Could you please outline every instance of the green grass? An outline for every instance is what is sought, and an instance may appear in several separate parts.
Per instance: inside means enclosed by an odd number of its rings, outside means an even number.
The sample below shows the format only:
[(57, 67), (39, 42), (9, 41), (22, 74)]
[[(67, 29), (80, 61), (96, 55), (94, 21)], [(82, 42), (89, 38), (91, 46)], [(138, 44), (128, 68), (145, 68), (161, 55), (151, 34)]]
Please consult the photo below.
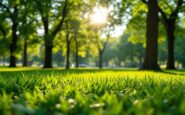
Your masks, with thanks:
[(20, 68), (16, 69), (12, 68), (0, 68), (0, 114), (9, 115), (13, 114), (20, 115), (27, 115), (31, 114), (42, 115), (52, 114), (56, 115), (75, 114), (79, 114), (84, 115), (91, 114), (95, 115), (100, 114), (109, 115), (132, 114), (154, 114), (152, 115), (161, 114), (185, 114), (185, 71), (181, 70), (177, 71), (153, 72), (137, 71), (134, 69), (130, 70), (126, 69), (117, 69), (113, 70), (109, 69), (102, 70), (94, 69), (65, 70), (61, 69), (49, 69), (27, 68)]

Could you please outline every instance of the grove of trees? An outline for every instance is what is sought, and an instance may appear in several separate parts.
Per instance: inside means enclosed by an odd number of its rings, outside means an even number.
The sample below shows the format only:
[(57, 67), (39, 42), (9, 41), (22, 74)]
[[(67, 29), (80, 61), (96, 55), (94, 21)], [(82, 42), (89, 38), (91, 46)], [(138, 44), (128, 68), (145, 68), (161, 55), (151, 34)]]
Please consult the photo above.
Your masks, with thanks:
[[(84, 67), (88, 66), (93, 67), (98, 66), (99, 68), (108, 67), (137, 67), (143, 70), (160, 70), (160, 67), (164, 67), (167, 69), (175, 69), (179, 67), (185, 67), (185, 33), (185, 0), (0, 0), (0, 56), (1, 60), (0, 65), (12, 67), (21, 66), (42, 66), (43, 68), (64, 67), (69, 70), (71, 66), (80, 67)], [(115, 31), (119, 31), (119, 26), (125, 28), (121, 35), (117, 35)], [(104, 17), (107, 20), (103, 20)]]

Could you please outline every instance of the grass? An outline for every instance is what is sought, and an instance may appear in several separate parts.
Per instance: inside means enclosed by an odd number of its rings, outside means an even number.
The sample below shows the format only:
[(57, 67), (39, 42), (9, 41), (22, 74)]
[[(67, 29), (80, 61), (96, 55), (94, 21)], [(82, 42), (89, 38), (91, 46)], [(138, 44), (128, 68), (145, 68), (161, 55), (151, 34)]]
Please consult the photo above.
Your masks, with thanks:
[(185, 114), (185, 71), (181, 70), (177, 71), (154, 72), (138, 71), (134, 69), (117, 69), (113, 70), (109, 69), (102, 70), (94, 69), (65, 70), (61, 69), (49, 69), (27, 68), (20, 68), (16, 69), (12, 68), (0, 68), (0, 114), (3, 115), (27, 115), (32, 114), (37, 115), (41, 115), (54, 114), (52, 115), (79, 114), (83, 115), (90, 114), (94, 115), (101, 114), (109, 115), (132, 114), (136, 114), (140, 115), (145, 114), (149, 115), (164, 114)]

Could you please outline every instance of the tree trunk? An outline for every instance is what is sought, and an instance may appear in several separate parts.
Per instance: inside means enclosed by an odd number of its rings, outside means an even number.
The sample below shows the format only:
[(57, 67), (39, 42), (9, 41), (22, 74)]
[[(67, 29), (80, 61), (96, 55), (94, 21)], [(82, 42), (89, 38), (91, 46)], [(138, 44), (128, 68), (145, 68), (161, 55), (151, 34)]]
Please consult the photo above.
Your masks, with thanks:
[(170, 20), (165, 24), (168, 24), (164, 27), (166, 27), (167, 38), (168, 48), (167, 63), (167, 65), (166, 69), (175, 69), (175, 65), (174, 54), (174, 47), (175, 37), (174, 33), (175, 27), (175, 21), (170, 21)]
[(24, 67), (28, 66), (27, 57), (27, 39), (25, 37), (24, 41), (24, 45), (23, 58), (23, 65)]
[(70, 69), (70, 45), (69, 41), (67, 41), (67, 45), (66, 56), (66, 69)]
[(78, 68), (79, 64), (78, 55), (79, 51), (77, 38), (75, 36), (75, 56), (76, 68)]
[(17, 21), (16, 23), (13, 19), (12, 32), (12, 40), (10, 44), (10, 62), (9, 67), (16, 67), (16, 61), (15, 52), (17, 48), (17, 25), (18, 27)]
[(175, 69), (174, 55), (174, 42), (175, 40), (173, 34), (172, 36), (168, 36), (168, 52), (167, 61), (167, 65), (166, 69)]
[(173, 10), (169, 16), (168, 18), (167, 14), (161, 9), (159, 9), (159, 10), (161, 14), (163, 19), (163, 23), (166, 29), (167, 38), (168, 44), (168, 52), (167, 65), (166, 69), (175, 69), (174, 51), (174, 47), (175, 37), (174, 33), (175, 31), (176, 21), (178, 17), (178, 13), (179, 13), (181, 8), (183, 5), (183, 0), (178, 0), (177, 3), (177, 5), (175, 9)]
[(103, 66), (102, 65), (102, 57), (103, 53), (99, 48), (99, 67), (101, 70)]
[(68, 23), (66, 20), (66, 31), (67, 29), (66, 34), (66, 49), (67, 47), (66, 52), (66, 69), (70, 69), (70, 41), (71, 43), (70, 39), (70, 35)]
[(42, 21), (44, 26), (45, 36), (44, 35), (45, 43), (45, 51), (44, 64), (44, 68), (52, 68), (52, 52), (53, 44), (53, 40), (52, 36), (49, 35), (49, 25), (48, 16), (44, 17), (42, 17)]
[(79, 62), (78, 57), (79, 59), (78, 54), (78, 48), (76, 48), (76, 55), (75, 55), (76, 67), (77, 69), (79, 66)]
[(158, 4), (157, 0), (149, 0), (147, 5), (148, 5), (147, 23), (146, 38), (146, 50), (145, 55), (144, 62), (141, 68), (143, 70), (160, 70), (160, 69), (157, 62), (158, 58)]
[(66, 49), (67, 47), (66, 52), (66, 69), (70, 69), (70, 37), (69, 39), (70, 35), (69, 37), (68, 25), (66, 21), (66, 26), (67, 30), (66, 35)]
[(45, 44), (45, 55), (44, 64), (44, 68), (52, 68), (52, 46), (50, 45)]

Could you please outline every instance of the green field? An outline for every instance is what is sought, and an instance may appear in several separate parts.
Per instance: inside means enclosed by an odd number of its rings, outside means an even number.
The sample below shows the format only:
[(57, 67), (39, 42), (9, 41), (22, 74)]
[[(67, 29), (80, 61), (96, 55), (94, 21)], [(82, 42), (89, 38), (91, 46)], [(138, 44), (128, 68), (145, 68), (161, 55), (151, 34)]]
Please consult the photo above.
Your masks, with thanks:
[(175, 71), (153, 72), (138, 71), (133, 69), (132, 70), (124, 69), (107, 69), (103, 70), (93, 69), (66, 70), (60, 69), (49, 69), (19, 68), (15, 69), (7, 68), (0, 68), (0, 114), (3, 115), (13, 115), (11, 114), (24, 115), (34, 114), (43, 115), (52, 114), (56, 115), (75, 114), (80, 114), (82, 115), (91, 114), (95, 115), (100, 114), (109, 115), (132, 114), (148, 114), (146, 115), (154, 114), (152, 115), (161, 114), (185, 114), (185, 71), (181, 70)]

